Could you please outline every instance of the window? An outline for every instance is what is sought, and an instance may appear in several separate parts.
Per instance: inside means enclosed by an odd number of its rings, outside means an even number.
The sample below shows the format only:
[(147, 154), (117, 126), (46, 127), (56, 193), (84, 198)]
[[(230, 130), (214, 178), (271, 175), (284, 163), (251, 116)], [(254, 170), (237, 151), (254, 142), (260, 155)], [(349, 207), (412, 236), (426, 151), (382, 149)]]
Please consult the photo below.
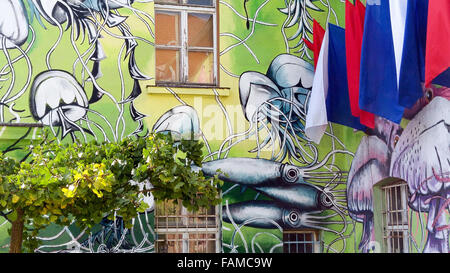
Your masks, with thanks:
[(164, 253), (216, 253), (220, 248), (218, 209), (218, 206), (207, 209), (202, 209), (196, 212), (190, 212), (176, 201), (168, 201), (166, 202), (157, 203), (155, 210), (155, 230), (157, 235), (156, 244), (156, 251)]
[(304, 230), (300, 231), (283, 231), (283, 247), (284, 253), (320, 253), (320, 246), (319, 235), (318, 231), (310, 230)]
[(385, 245), (388, 253), (404, 253), (408, 252), (408, 236), (409, 232), (407, 206), (407, 184), (404, 182), (398, 182), (382, 187), (383, 203), (382, 213), (383, 215), (382, 220), (383, 222), (384, 232), (383, 236)]
[(217, 50), (216, 46), (217, 42), (216, 17), (216, 0), (155, 0), (155, 16), (156, 72), (156, 84), (195, 85), (217, 85)]

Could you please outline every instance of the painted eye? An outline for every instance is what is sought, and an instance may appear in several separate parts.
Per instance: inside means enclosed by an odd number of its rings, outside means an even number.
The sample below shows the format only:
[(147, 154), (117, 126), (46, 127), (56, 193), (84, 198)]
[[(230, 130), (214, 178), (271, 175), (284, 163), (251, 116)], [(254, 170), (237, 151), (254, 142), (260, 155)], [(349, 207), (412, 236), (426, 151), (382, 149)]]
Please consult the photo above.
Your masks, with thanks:
[(289, 220), (292, 222), (296, 222), (298, 220), (299, 216), (297, 212), (294, 211), (290, 213), (289, 216)]
[(425, 98), (428, 103), (432, 100), (434, 96), (433, 91), (431, 88), (427, 88), (425, 94)]
[(327, 208), (329, 208), (333, 206), (333, 204), (332, 197), (328, 194), (322, 193), (320, 197), (320, 199), (321, 205)]
[(292, 169), (288, 171), (287, 175), (291, 178), (296, 178), (298, 174), (295, 169)]
[(284, 214), (284, 223), (288, 225), (288, 226), (292, 228), (296, 228), (300, 227), (302, 222), (301, 215), (299, 211), (295, 209), (290, 209), (292, 210), (285, 211)]
[(295, 183), (298, 179), (300, 175), (300, 171), (295, 167), (287, 165), (284, 165), (283, 171), (283, 175), (282, 175), (285, 182), (290, 183)]

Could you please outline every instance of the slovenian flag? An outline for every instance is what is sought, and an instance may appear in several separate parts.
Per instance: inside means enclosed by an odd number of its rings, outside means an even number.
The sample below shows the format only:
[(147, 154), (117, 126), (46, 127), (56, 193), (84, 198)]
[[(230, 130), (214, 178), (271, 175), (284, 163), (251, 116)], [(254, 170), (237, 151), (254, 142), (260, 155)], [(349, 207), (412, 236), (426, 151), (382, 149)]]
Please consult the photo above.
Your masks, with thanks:
[(399, 57), (400, 52), (395, 52), (400, 48), (398, 42), (394, 43), (393, 34), (398, 35), (402, 34), (400, 29), (393, 32), (393, 28), (401, 28), (405, 26), (396, 24), (402, 21), (394, 17), (391, 26), (391, 15), (390, 2), (397, 2), (398, 0), (394, 1), (382, 0), (369, 0), (366, 5), (365, 21), (361, 55), (359, 98), (359, 106), (362, 110), (373, 113), (399, 124), (403, 115), (404, 107), (399, 104), (398, 82), (397, 71), (399, 68), (396, 61)]
[(406, 14), (406, 20), (405, 24), (403, 48), (401, 63), (399, 86), (399, 104), (407, 108), (413, 107), (417, 100), (423, 96), (423, 90), (422, 86), (425, 81), (425, 57), (427, 30), (428, 0), (409, 0), (407, 5)]
[(438, 84), (449, 86), (450, 80), (450, 72), (449, 68), (450, 64), (450, 0), (433, 0), (429, 2), (428, 10), (427, 27), (426, 54), (425, 61), (425, 86), (429, 86), (431, 82)]
[(319, 55), (306, 117), (305, 132), (306, 136), (316, 143), (319, 144), (322, 137), (326, 130), (329, 121), (364, 131), (365, 127), (360, 124), (359, 119), (351, 114), (347, 80), (345, 37), (345, 30), (338, 26), (328, 24), (321, 47)]
[(345, 9), (345, 31), (346, 53), (347, 76), (348, 80), (348, 86), (350, 102), (350, 107), (352, 115), (359, 118), (361, 123), (362, 124), (370, 128), (374, 128), (374, 114), (361, 110), (359, 106), (359, 82), (360, 72), (361, 50), (363, 34), (364, 24), (365, 7), (359, 0), (355, 0), (355, 6), (348, 0), (346, 0)]

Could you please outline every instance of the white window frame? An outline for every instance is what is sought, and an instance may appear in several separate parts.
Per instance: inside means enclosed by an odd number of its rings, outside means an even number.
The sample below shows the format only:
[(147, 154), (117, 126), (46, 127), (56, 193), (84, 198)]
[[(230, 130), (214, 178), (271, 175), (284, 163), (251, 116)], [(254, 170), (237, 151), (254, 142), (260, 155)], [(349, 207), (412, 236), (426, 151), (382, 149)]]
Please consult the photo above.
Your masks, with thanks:
[[(155, 249), (158, 253), (159, 244), (164, 244), (169, 241), (181, 242), (181, 246), (180, 253), (189, 253), (190, 248), (189, 243), (193, 241), (215, 241), (215, 253), (219, 253), (221, 248), (221, 240), (219, 210), (220, 208), (217, 204), (214, 208), (214, 215), (208, 213), (204, 214), (190, 213), (183, 205), (177, 205), (180, 210), (178, 214), (168, 214), (166, 207), (167, 201), (163, 204), (160, 204), (155, 207), (155, 230), (156, 235), (155, 244)], [(199, 225), (193, 226), (188, 224), (189, 218), (194, 218), (197, 217), (206, 217), (206, 221), (210, 218), (214, 218), (214, 224), (209, 226), (208, 221), (205, 225), (197, 226)], [(190, 239), (188, 236), (192, 234), (201, 234), (214, 235), (214, 239)], [(166, 236), (171, 234), (181, 234), (182, 239), (172, 239), (174, 240), (161, 239), (162, 235)], [(168, 221), (171, 218), (175, 218), (175, 225), (169, 226)], [(164, 207), (163, 211), (156, 211), (160, 209), (162, 205)], [(181, 220), (182, 224), (180, 225), (176, 219)], [(159, 221), (163, 219), (164, 219), (160, 225)]]
[[(284, 230), (283, 233), (283, 252), (286, 253), (307, 253), (309, 252), (299, 252), (299, 244), (303, 244), (303, 250), (305, 250), (307, 244), (310, 244), (312, 248), (312, 252), (309, 253), (319, 253), (321, 252), (320, 235), (319, 231), (315, 230)], [(311, 234), (312, 236), (311, 235), (312, 240), (310, 241), (302, 240), (302, 241), (298, 239), (298, 235), (300, 235), (301, 234)], [(298, 240), (290, 241), (285, 241), (284, 236), (287, 234), (295, 234), (297, 239)], [(295, 244), (296, 246), (296, 252), (285, 252), (284, 250), (286, 245), (288, 245), (286, 249), (290, 249), (290, 244)]]
[[(395, 253), (394, 244), (394, 239), (398, 246), (402, 245), (404, 254), (409, 252), (409, 232), (408, 203), (407, 204), (408, 196), (408, 188), (406, 182), (399, 182), (381, 187), (383, 197), (382, 214), (383, 238), (385, 243), (386, 249), (388, 253)], [(397, 196), (396, 191), (400, 191), (400, 207), (397, 207)], [(402, 234), (401, 238), (390, 236), (395, 232)], [(397, 215), (401, 212), (402, 222), (399, 222)]]
[[(158, 3), (156, 0), (154, 6), (156, 18), (157, 11), (177, 12), (180, 13), (180, 46), (164, 45), (158, 45), (155, 43), (155, 49), (175, 49), (180, 50), (180, 61), (179, 65), (180, 69), (179, 82), (160, 81), (156, 81), (156, 85), (189, 86), (212, 86), (216, 87), (219, 85), (218, 80), (218, 63), (217, 18), (217, 13), (216, 0), (212, 0), (212, 6), (202, 6), (187, 4), (187, 0), (182, 0), (183, 3)], [(213, 17), (213, 48), (207, 47), (188, 47), (188, 13), (196, 13), (211, 14)], [(213, 52), (213, 83), (197, 83), (188, 81), (189, 64), (188, 59), (188, 51), (192, 51), (207, 52), (205, 51)]]

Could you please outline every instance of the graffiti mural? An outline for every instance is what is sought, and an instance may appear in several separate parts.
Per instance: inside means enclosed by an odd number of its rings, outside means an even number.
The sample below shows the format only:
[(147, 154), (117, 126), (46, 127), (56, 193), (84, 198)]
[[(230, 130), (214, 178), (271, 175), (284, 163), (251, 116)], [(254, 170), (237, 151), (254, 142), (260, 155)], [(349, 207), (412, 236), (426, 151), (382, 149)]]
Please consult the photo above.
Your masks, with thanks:
[[(40, 129), (32, 124), (49, 127), (60, 142), (72, 141), (85, 142), (93, 140), (104, 141), (116, 141), (131, 136), (145, 136), (149, 130), (144, 122), (145, 117), (134, 105), (134, 101), (142, 92), (140, 82), (151, 80), (151, 69), (145, 68), (142, 56), (143, 52), (154, 49), (154, 24), (152, 4), (148, 2), (136, 3), (132, 0), (82, 0), (78, 1), (64, 0), (7, 0), (0, 3), (0, 35), (2, 54), (0, 61), (0, 84), (1, 91), (0, 122), (6, 125), (1, 132), (6, 146), (2, 149), (3, 153), (24, 160), (28, 157), (26, 152), (18, 153), (20, 149), (27, 147), (30, 139), (36, 138), (37, 133), (32, 130)], [(113, 230), (117, 240), (108, 239), (107, 247), (94, 250), (92, 242), (101, 238), (94, 233), (91, 240), (87, 240), (83, 231), (66, 228), (51, 230), (41, 238), (46, 243), (39, 251), (54, 251), (55, 249), (76, 247), (85, 251), (103, 251), (107, 249), (131, 249), (130, 245), (134, 245), (135, 251), (152, 249), (153, 245), (145, 234), (151, 234), (148, 230), (139, 232), (139, 240), (132, 232), (117, 228), (121, 223), (114, 224), (105, 222), (100, 224), (103, 228), (102, 236)], [(3, 132), (22, 127), (31, 126), (22, 136), (14, 136), (16, 141), (7, 145), (9, 134)], [(121, 234), (133, 237), (134, 243), (122, 245)], [(1, 226), (8, 226), (7, 221), (3, 220)]]
[[(35, 139), (40, 127), (48, 127), (60, 142), (117, 141), (127, 137), (145, 137), (149, 131), (169, 133), (176, 138), (195, 138), (204, 142), (206, 157), (200, 170), (212, 177), (219, 168), (225, 175), (220, 176), (225, 182), (222, 191), (222, 242), (220, 252), (283, 252), (285, 232), (312, 230), (319, 233), (318, 241), (322, 252), (371, 252), (375, 243), (383, 243), (377, 232), (377, 214), (374, 190), (388, 178), (402, 179), (407, 182), (410, 252), (449, 252), (449, 171), (449, 88), (437, 86), (423, 90), (424, 96), (410, 109), (405, 110), (403, 122), (399, 125), (377, 116), (374, 129), (360, 131), (330, 122), (319, 146), (306, 137), (304, 129), (314, 75), (313, 53), (305, 44), (313, 42), (313, 19), (324, 27), (328, 23), (343, 26), (345, 15), (345, 1), (313, 0), (273, 0), (215, 1), (219, 20), (217, 24), (217, 73), (220, 80), (217, 86), (158, 85), (156, 81), (155, 5), (162, 1), (140, 0), (1, 0), (0, 8), (0, 148), (4, 154), (25, 160), (30, 139)], [(134, 228), (125, 229), (119, 215), (116, 221), (103, 220), (90, 235), (72, 226), (50, 228), (40, 235), (44, 243), (37, 252), (154, 252), (153, 208), (136, 217)], [(2, 217), (0, 224), (0, 245), (4, 251), (8, 243), (6, 228), (10, 223)], [(196, 66), (205, 68), (210, 59), (201, 60)], [(153, 204), (152, 196), (147, 196), (148, 202)]]

